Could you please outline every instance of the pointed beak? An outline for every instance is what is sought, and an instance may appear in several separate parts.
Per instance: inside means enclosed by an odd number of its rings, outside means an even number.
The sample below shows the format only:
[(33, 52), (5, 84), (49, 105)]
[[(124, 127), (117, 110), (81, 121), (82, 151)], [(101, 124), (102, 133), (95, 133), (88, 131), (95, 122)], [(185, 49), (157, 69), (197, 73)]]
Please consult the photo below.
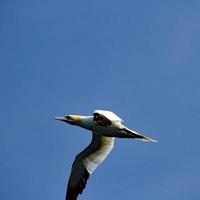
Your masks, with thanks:
[(54, 117), (52, 118), (59, 121), (63, 121), (66, 122), (67, 121), (65, 117)]
[(62, 121), (72, 125), (74, 125), (78, 123), (79, 123), (80, 119), (80, 116), (76, 115), (65, 115), (67, 116), (58, 117), (54, 117), (55, 120)]

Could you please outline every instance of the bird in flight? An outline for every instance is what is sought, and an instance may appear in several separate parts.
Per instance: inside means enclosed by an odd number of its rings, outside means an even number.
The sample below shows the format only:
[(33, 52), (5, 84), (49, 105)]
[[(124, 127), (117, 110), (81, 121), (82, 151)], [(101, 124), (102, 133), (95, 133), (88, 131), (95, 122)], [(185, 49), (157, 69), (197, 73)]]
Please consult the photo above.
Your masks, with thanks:
[(72, 165), (71, 172), (68, 183), (66, 195), (66, 200), (77, 200), (78, 195), (82, 193), (86, 185), (87, 181), (89, 177), (97, 167), (97, 166), (101, 164), (111, 151), (114, 145), (114, 138), (131, 138), (144, 141), (148, 141), (157, 142), (154, 140), (128, 128), (122, 124), (122, 119), (117, 116), (117, 115), (110, 111), (100, 110), (95, 110), (92, 116), (69, 115), (61, 117), (54, 117), (54, 119), (65, 122), (69, 124), (78, 126), (88, 130), (92, 131), (92, 140), (90, 144), (81, 152), (77, 155)]

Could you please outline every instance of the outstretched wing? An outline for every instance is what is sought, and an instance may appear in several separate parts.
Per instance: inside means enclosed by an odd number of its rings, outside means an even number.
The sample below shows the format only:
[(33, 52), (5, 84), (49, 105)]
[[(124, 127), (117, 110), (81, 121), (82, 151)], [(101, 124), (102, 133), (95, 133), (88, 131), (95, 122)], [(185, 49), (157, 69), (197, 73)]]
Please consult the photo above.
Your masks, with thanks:
[(112, 121), (118, 121), (122, 122), (123, 120), (114, 113), (110, 111), (102, 110), (95, 110), (93, 114), (98, 114), (103, 116)]
[(93, 113), (93, 121), (97, 126), (108, 127), (106, 126), (111, 126), (112, 122), (111, 120), (106, 117), (102, 114), (97, 113)]
[(93, 134), (92, 140), (89, 146), (76, 156), (76, 157), (73, 163), (69, 180), (67, 190), (66, 196), (66, 200), (76, 200), (78, 195), (81, 194), (85, 187), (90, 174), (95, 170), (97, 166), (103, 162), (103, 161), (108, 155), (112, 149), (114, 144), (114, 138), (108, 137), (100, 136), (94, 133)]
[(127, 128), (128, 127), (124, 127), (121, 129), (122, 133), (122, 137), (128, 138), (132, 138), (143, 141), (149, 142), (149, 141), (153, 142), (157, 142), (157, 141), (153, 139), (143, 135), (139, 133), (137, 133), (137, 132)]

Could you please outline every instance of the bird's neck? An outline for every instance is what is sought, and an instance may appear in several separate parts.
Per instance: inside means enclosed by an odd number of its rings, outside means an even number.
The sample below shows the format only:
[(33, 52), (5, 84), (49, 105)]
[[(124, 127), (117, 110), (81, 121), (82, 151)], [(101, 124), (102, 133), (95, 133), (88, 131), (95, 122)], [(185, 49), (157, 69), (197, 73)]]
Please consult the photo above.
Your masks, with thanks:
[(90, 130), (93, 123), (93, 116), (82, 116), (80, 117), (81, 119), (77, 125), (76, 123), (76, 125), (86, 129), (89, 129)]

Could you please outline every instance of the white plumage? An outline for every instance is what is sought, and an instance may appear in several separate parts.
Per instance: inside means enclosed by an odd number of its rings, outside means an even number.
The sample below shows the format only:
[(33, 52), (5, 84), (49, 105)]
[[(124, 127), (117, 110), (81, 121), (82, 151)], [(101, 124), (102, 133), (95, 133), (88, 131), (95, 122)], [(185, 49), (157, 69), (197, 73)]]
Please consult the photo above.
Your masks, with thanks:
[(92, 174), (92, 173), (96, 168), (99, 164), (101, 164), (111, 151), (114, 145), (114, 138), (110, 137), (111, 138), (97, 135), (94, 134), (96, 133), (93, 133), (96, 140), (99, 140), (100, 145), (99, 149), (90, 154), (86, 156), (83, 160), (84, 165), (89, 173)]
[(118, 121), (122, 122), (123, 120), (120, 118), (114, 113), (110, 111), (100, 110), (95, 110), (94, 113), (98, 113), (104, 115), (104, 116), (112, 121)]
[(122, 124), (122, 119), (117, 116), (117, 115), (110, 111), (100, 110), (95, 110), (92, 116), (69, 115), (62, 117), (55, 117), (55, 119), (66, 122), (72, 125), (76, 125), (89, 130), (93, 132), (92, 140), (88, 147), (87, 147), (80, 153), (76, 157), (73, 163), (71, 172), (68, 184), (66, 196), (66, 200), (76, 200), (78, 195), (81, 194), (86, 185), (88, 179), (90, 174), (96, 169), (99, 164), (101, 164), (111, 151), (114, 145), (114, 137), (121, 138), (133, 138), (138, 140), (147, 141), (151, 141), (155, 142), (156, 141), (141, 134), (129, 129)]

